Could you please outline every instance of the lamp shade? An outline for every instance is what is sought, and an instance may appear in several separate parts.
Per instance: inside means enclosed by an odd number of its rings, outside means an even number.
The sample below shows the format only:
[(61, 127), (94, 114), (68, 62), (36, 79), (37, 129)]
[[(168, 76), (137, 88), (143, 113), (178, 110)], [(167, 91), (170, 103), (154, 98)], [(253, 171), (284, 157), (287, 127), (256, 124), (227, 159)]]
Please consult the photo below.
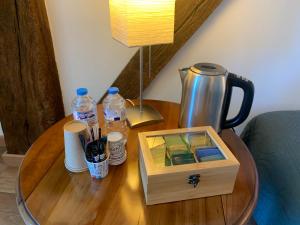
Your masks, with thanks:
[(119, 41), (129, 47), (136, 46), (142, 46), (160, 44), (172, 43), (174, 36), (174, 22), (175, 0), (109, 0), (110, 11), (111, 29), (113, 38)]

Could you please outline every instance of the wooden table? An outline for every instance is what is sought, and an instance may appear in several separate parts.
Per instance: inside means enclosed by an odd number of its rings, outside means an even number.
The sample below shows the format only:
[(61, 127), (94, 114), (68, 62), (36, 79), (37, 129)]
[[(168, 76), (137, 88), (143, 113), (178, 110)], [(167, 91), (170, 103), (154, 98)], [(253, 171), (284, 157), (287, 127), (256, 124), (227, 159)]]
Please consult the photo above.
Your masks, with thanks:
[[(230, 130), (223, 131), (221, 137), (232, 151), (241, 164), (234, 190), (232, 194), (211, 197), (150, 206), (146, 206), (138, 168), (138, 146), (137, 133), (143, 131), (177, 128), (179, 104), (159, 101), (147, 101), (161, 112), (166, 121), (160, 123), (130, 130), (127, 146), (128, 154), (128, 159), (123, 165), (111, 167), (109, 174), (105, 179), (96, 181), (91, 179), (89, 173), (85, 172), (77, 174), (68, 172), (64, 166), (63, 124), (73, 119), (69, 116), (57, 123), (40, 136), (28, 151), (20, 168), (19, 175), (19, 183), (17, 193), (17, 200), (20, 212), (26, 224), (56, 224), (61, 225), (74, 224), (133, 225), (143, 224), (152, 225), (162, 225), (207, 224), (211, 225), (236, 224), (245, 224), (249, 219), (257, 201), (258, 185), (258, 177), (255, 164), (247, 148), (237, 135)], [(102, 109), (100, 105), (98, 109), (101, 126), (103, 124)]]

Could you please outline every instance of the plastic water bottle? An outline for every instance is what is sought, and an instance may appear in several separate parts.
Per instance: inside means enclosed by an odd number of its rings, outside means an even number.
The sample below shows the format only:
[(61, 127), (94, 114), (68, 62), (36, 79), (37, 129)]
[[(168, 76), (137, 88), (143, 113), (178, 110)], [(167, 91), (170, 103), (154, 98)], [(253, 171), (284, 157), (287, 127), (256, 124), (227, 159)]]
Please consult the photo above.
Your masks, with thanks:
[(98, 129), (99, 128), (97, 112), (97, 106), (95, 101), (89, 96), (88, 95), (88, 89), (86, 88), (78, 88), (76, 92), (77, 92), (77, 97), (73, 100), (72, 104), (72, 108), (73, 116), (74, 120), (78, 120), (86, 122), (88, 124), (89, 128), (90, 139), (92, 140), (96, 140), (99, 138)]
[(125, 102), (124, 98), (120, 95), (118, 94), (120, 90), (116, 87), (110, 87), (108, 90), (108, 95), (104, 98), (103, 103), (103, 107), (105, 123), (106, 132), (107, 134), (111, 132), (120, 132), (123, 136), (125, 142), (127, 141), (128, 131), (126, 120), (126, 111)]

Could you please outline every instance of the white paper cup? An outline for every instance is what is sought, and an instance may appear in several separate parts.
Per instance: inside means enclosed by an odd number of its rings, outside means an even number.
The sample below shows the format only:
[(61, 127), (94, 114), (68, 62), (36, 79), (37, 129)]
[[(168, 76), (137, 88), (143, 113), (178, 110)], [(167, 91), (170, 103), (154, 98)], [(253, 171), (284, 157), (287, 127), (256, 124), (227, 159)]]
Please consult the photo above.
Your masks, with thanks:
[(65, 154), (65, 166), (69, 171), (74, 172), (79, 172), (86, 171), (88, 167), (85, 161), (85, 155), (79, 138), (79, 134), (83, 134), (85, 137), (87, 130), (87, 124), (81, 121), (74, 120), (69, 122), (64, 125), (64, 132)]

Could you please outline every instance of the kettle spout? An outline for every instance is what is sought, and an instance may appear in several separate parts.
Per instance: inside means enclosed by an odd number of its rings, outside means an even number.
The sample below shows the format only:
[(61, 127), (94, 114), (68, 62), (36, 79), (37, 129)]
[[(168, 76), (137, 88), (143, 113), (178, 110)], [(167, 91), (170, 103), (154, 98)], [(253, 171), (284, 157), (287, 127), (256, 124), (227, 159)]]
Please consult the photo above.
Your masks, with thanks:
[(181, 68), (183, 69), (179, 69), (179, 70), (180, 75), (181, 79), (182, 84), (188, 72), (189, 68)]

